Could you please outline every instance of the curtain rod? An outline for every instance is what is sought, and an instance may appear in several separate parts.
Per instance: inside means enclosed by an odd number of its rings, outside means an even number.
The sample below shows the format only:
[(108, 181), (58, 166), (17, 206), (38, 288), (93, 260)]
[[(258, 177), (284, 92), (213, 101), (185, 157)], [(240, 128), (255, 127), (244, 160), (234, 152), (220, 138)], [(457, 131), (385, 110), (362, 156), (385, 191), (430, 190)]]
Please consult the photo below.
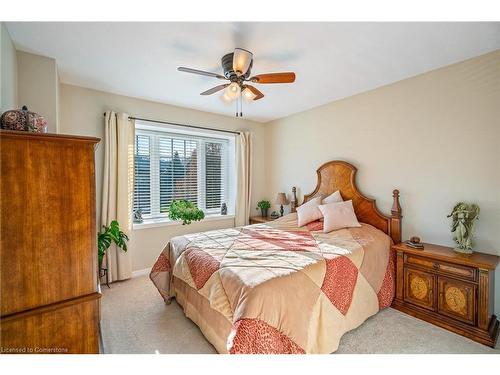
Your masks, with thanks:
[[(164, 121), (147, 119), (143, 118), (129, 116), (128, 119), (131, 120), (136, 120), (149, 122), (165, 124), (177, 126), (190, 128), (197, 129), (208, 130), (221, 132), (235, 134), (239, 135), (240, 133), (241, 132), (219, 129), (211, 128), (192, 125), (184, 124), (177, 123)], [(105, 117), (105, 112), (104, 115)]]

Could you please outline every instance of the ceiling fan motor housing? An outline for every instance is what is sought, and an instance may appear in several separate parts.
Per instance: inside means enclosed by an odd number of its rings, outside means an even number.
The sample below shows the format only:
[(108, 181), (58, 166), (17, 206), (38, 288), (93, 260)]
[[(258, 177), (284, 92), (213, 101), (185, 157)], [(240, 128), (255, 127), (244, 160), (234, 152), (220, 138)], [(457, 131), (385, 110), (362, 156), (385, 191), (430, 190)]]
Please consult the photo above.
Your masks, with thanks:
[[(238, 81), (238, 77), (236, 73), (234, 72), (233, 67), (233, 61), (234, 53), (228, 53), (222, 57), (221, 62), (225, 77), (233, 82), (237, 82)], [(248, 69), (246, 73), (240, 77), (246, 79), (250, 76), (251, 70), (253, 64), (253, 60), (252, 60)]]

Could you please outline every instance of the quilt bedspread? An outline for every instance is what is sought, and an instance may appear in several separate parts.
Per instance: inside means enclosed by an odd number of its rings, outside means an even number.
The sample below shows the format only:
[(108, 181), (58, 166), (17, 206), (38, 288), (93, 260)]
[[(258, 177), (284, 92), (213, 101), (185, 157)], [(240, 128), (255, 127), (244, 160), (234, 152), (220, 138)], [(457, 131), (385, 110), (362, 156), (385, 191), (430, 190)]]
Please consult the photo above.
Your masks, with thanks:
[(327, 234), (297, 226), (296, 215), (291, 214), (273, 222), (188, 235), (173, 238), (161, 253), (150, 274), (150, 278), (166, 301), (175, 296), (175, 289), (172, 284), (173, 277), (181, 280), (209, 302), (210, 308), (223, 315), (232, 326), (227, 342), (227, 353), (330, 353), (335, 351), (343, 334), (358, 326), (370, 316), (390, 305), (394, 296), (395, 258), (390, 249), (391, 239), (385, 233), (365, 223), (359, 228), (342, 229)]

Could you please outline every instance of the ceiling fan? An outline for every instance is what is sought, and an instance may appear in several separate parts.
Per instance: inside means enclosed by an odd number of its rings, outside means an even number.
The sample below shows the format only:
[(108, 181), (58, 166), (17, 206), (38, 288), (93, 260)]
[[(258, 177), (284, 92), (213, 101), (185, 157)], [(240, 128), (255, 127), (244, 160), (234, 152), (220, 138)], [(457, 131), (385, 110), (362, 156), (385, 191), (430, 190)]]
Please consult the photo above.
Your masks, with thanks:
[(295, 80), (295, 73), (291, 72), (271, 73), (251, 76), (251, 69), (253, 65), (253, 54), (245, 49), (235, 48), (234, 52), (229, 53), (223, 56), (221, 60), (221, 64), (223, 69), (223, 75), (206, 71), (184, 67), (178, 67), (178, 71), (212, 77), (222, 80), (230, 81), (228, 83), (224, 83), (202, 92), (200, 95), (211, 95), (224, 89), (222, 100), (226, 102), (230, 102), (236, 100), (236, 117), (242, 117), (242, 98), (249, 100), (258, 100), (263, 98), (264, 94), (255, 87), (247, 83), (260, 84), (293, 83)]

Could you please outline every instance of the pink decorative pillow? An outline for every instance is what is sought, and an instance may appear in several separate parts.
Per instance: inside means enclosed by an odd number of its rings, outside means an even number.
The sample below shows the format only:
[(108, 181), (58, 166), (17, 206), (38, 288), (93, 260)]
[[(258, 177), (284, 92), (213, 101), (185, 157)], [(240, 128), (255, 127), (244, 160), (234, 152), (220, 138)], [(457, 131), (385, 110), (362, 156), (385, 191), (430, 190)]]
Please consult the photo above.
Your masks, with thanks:
[(319, 219), (323, 216), (320, 210), (319, 211), (319, 206), (322, 201), (322, 197), (320, 196), (314, 198), (303, 204), (297, 208), (298, 222), (298, 226), (300, 227)]
[(323, 205), (332, 203), (343, 202), (343, 199), (339, 191), (338, 190), (336, 191), (327, 197), (323, 199), (322, 203)]
[(324, 225), (323, 232), (327, 233), (337, 229), (353, 227), (359, 227), (361, 226), (358, 221), (353, 208), (352, 200), (348, 200), (348, 201), (336, 203), (332, 203), (324, 205), (320, 205), (318, 209), (322, 212), (324, 219)]

